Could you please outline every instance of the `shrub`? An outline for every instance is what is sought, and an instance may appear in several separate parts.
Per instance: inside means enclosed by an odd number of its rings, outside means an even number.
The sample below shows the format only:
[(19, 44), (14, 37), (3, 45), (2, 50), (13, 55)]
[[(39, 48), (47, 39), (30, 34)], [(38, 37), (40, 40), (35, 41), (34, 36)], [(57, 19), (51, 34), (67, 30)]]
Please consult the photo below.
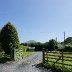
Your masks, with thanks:
[(15, 27), (9, 22), (2, 28), (1, 33), (1, 40), (2, 48), (5, 52), (7, 54), (11, 54), (11, 50), (14, 50), (14, 48), (19, 48), (19, 41), (18, 34)]
[(65, 45), (64, 51), (67, 52), (72, 52), (72, 45)]
[[(1, 50), (1, 37), (0, 39), (0, 52)], [(1, 29), (0, 31), (0, 38), (1, 36)]]
[(58, 49), (57, 43), (54, 39), (50, 39), (52, 40), (49, 40), (48, 46), (48, 50), (51, 51)]

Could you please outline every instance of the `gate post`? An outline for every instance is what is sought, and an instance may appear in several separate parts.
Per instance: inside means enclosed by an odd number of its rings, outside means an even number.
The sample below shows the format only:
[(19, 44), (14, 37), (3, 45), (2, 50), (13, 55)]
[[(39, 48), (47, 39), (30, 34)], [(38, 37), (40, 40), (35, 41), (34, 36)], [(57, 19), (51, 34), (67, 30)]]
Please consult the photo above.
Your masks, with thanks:
[(48, 61), (48, 48), (47, 50), (47, 63)]
[(62, 71), (64, 72), (64, 52), (63, 51), (65, 47), (65, 31), (64, 34), (64, 40), (62, 52)]
[(14, 60), (14, 48), (12, 48), (11, 51), (11, 59)]
[(45, 63), (45, 51), (44, 47), (42, 51), (43, 53), (43, 63)]
[(14, 60), (16, 60), (16, 49), (14, 47)]
[(64, 65), (64, 59), (63, 52), (63, 48), (62, 50), (62, 72), (65, 72), (63, 71)]

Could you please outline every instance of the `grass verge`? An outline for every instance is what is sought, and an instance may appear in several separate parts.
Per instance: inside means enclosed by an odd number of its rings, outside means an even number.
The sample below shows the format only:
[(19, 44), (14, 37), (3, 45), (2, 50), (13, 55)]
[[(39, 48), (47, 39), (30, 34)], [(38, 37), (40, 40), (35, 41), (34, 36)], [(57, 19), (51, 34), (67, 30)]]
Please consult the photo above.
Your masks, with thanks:
[(27, 57), (35, 53), (36, 52), (16, 52), (16, 60), (23, 59), (21, 58)]

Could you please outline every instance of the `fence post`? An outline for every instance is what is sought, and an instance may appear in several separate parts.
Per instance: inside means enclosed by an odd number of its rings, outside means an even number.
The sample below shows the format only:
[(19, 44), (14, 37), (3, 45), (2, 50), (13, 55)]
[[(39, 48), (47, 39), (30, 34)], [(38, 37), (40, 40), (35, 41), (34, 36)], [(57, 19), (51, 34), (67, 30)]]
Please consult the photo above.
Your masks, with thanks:
[(42, 53), (43, 51), (43, 63), (45, 63), (45, 50), (44, 47)]
[(64, 64), (64, 59), (63, 52), (63, 48), (62, 51), (62, 70), (63, 72)]
[(64, 46), (62, 50), (62, 71), (64, 72), (63, 68), (64, 70), (64, 55), (63, 57), (64, 53), (63, 50), (65, 47), (65, 31), (64, 33), (64, 41), (63, 46)]
[(47, 64), (48, 62), (48, 48), (46, 54), (47, 52)]
[(14, 48), (12, 48), (11, 51), (11, 59), (14, 60)]
[(14, 60), (16, 60), (16, 49), (14, 47)]

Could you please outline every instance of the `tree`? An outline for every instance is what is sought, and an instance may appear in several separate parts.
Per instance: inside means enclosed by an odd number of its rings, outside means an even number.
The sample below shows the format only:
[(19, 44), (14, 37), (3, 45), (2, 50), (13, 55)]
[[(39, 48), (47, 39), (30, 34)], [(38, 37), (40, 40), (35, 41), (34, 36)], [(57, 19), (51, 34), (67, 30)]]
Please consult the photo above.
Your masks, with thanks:
[(49, 42), (45, 42), (43, 45), (43, 49), (44, 47), (46, 51), (48, 48)]
[(42, 51), (43, 45), (42, 43), (38, 42), (36, 43), (35, 44), (35, 51)]
[(0, 52), (1, 50), (1, 29), (0, 31)]
[(20, 45), (27, 46), (29, 44), (25, 43), (21, 43)]
[(52, 40), (49, 40), (48, 49), (50, 51), (56, 50), (55, 49), (57, 46), (56, 47), (57, 43), (54, 39), (50, 39)]
[(72, 44), (72, 37), (69, 37), (65, 39), (65, 44)]
[[(13, 52), (14, 54), (14, 49), (17, 48), (19, 48), (19, 41), (18, 34), (15, 27), (9, 22), (2, 28), (1, 33), (1, 40), (2, 48), (5, 52), (7, 54), (11, 54)], [(12, 51), (12, 52), (11, 53), (11, 51)]]
[[(72, 37), (68, 37), (65, 39), (65, 44), (72, 44)], [(63, 40), (61, 43), (62, 45), (64, 42)]]

